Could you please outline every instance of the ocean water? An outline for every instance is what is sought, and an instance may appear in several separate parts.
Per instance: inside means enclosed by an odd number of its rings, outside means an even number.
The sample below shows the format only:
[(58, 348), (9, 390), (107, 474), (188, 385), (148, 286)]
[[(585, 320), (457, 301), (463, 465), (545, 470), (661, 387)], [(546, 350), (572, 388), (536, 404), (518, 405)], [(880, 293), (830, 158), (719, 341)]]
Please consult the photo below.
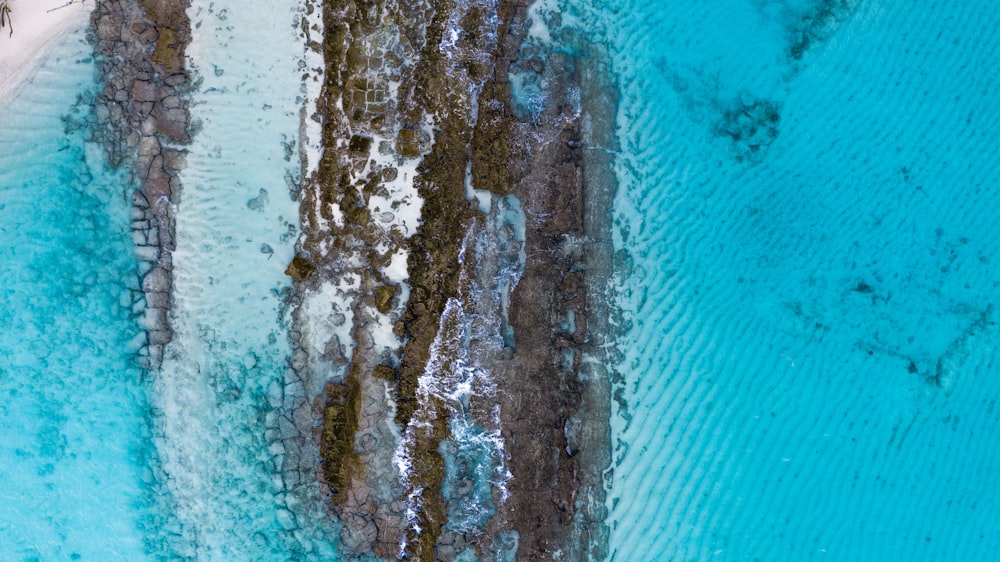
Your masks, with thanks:
[(617, 561), (990, 560), (1000, 551), (1000, 492), (994, 477), (1000, 470), (996, 307), (1000, 238), (994, 215), (1000, 201), (997, 130), (997, 7), (989, 2), (718, 0), (700, 2), (571, 0), (560, 3), (561, 25), (581, 30), (612, 58), (612, 85), (620, 90), (616, 246), (621, 250), (617, 290), (625, 321), (618, 343), (623, 351), (621, 397), (613, 419), (614, 465), (609, 495), (610, 558)]
[(93, 64), (81, 30), (56, 45), (17, 96), (3, 107), (0, 123), (0, 503), (0, 559), (14, 562), (68, 560), (143, 560), (157, 503), (149, 490), (152, 455), (148, 425), (148, 383), (134, 358), (143, 337), (131, 304), (138, 298), (136, 268), (129, 232), (129, 205), (124, 182), (104, 167), (100, 148), (86, 145), (78, 125), (90, 109), (77, 105), (79, 95), (93, 88)]
[(199, 127), (182, 176), (184, 190), (173, 210), (177, 226), (172, 324), (176, 331), (161, 368), (145, 372), (139, 365), (144, 310), (140, 273), (149, 267), (135, 260), (130, 234), (130, 182), (105, 167), (101, 147), (83, 142), (92, 111), (85, 94), (94, 88), (95, 67), (82, 30), (46, 55), (43, 65), (4, 111), (0, 127), (0, 327), (0, 559), (15, 561), (96, 560), (336, 560), (333, 524), (321, 502), (314, 476), (289, 478), (284, 446), (302, 428), (284, 422), (301, 391), (291, 381), (286, 269), (298, 231), (298, 205), (293, 199), (300, 171), (297, 142), (303, 89), (300, 65), (305, 50), (295, 26), (301, 7), (194, 2), (190, 12), (194, 29), (190, 60), (200, 81), (193, 97), (192, 115)]

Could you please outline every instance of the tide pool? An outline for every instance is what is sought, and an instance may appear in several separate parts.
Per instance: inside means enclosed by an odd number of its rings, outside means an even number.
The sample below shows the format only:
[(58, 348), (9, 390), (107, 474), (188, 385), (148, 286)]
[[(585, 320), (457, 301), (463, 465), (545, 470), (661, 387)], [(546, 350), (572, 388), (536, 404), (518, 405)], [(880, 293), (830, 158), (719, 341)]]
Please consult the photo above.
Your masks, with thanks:
[(615, 465), (609, 499), (612, 560), (988, 560), (1000, 549), (1000, 492), (992, 476), (1000, 470), (996, 311), (1000, 242), (993, 211), (1000, 203), (997, 139), (996, 8), (992, 3), (818, 2), (716, 0), (702, 3), (573, 1), (562, 3), (562, 24), (587, 30), (595, 43), (609, 50), (620, 95), (616, 246), (625, 251), (618, 290), (628, 326), (620, 338), (623, 403), (613, 423)]
[(128, 231), (129, 207), (125, 183), (104, 167), (99, 147), (85, 145), (78, 123), (90, 109), (77, 106), (78, 96), (93, 88), (93, 64), (81, 29), (55, 46), (14, 100), (4, 106), (0, 124), (0, 444), (0, 559), (14, 561), (87, 560), (144, 560), (148, 540), (155, 531), (156, 503), (146, 486), (151, 482), (147, 384), (134, 356), (143, 338), (131, 305), (139, 297), (136, 264)]

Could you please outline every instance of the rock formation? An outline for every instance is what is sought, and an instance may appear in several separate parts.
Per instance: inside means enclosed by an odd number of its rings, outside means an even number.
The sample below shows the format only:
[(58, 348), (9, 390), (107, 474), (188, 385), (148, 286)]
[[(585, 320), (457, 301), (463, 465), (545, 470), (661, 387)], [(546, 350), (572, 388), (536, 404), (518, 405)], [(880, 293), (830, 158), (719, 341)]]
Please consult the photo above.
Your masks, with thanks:
[(185, 49), (190, 40), (190, 25), (185, 11), (188, 4), (185, 0), (143, 0), (136, 2), (111, 0), (97, 3), (92, 13), (91, 41), (94, 46), (103, 90), (95, 98), (96, 125), (92, 129), (96, 140), (104, 146), (111, 166), (124, 168), (129, 178), (139, 187), (132, 195), (132, 235), (141, 264), (140, 277), (132, 288), (133, 311), (143, 314), (149, 340), (142, 351), (148, 366), (157, 367), (162, 359), (163, 349), (172, 336), (168, 316), (170, 298), (174, 226), (170, 213), (179, 191), (178, 172), (184, 165), (184, 145), (189, 141), (189, 123), (186, 96), (191, 79), (185, 68)]

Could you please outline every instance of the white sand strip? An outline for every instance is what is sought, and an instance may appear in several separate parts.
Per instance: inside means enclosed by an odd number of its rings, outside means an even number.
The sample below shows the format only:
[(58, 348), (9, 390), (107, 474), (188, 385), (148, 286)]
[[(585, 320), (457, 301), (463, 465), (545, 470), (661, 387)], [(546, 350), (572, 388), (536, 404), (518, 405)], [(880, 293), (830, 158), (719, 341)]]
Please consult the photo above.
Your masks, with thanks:
[(47, 48), (68, 32), (77, 30), (88, 24), (90, 11), (94, 8), (94, 0), (6, 0), (10, 10), (10, 19), (0, 32), (0, 106), (6, 105), (31, 75), (45, 55)]

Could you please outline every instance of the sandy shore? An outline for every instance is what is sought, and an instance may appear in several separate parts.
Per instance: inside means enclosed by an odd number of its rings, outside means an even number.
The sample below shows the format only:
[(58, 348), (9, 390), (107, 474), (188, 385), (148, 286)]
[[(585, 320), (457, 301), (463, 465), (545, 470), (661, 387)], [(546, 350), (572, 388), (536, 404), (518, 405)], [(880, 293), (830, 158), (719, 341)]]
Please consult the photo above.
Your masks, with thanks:
[(7, 0), (13, 27), (5, 26), (0, 32), (0, 106), (6, 105), (37, 68), (47, 49), (66, 33), (87, 25), (95, 0)]

